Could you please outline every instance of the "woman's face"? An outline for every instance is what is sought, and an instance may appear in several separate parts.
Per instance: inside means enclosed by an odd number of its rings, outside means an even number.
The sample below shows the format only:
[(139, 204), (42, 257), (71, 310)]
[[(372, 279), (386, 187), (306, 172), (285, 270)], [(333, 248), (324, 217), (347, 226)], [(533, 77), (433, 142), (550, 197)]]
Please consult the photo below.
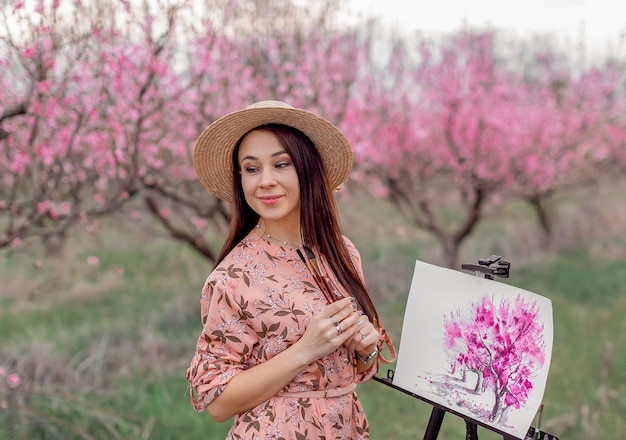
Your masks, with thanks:
[(259, 129), (249, 132), (243, 139), (239, 149), (238, 156), (243, 192), (246, 202), (263, 220), (265, 226), (269, 231), (278, 228), (295, 228), (299, 231), (300, 215), (300, 193), (298, 176), (293, 161), (273, 133), (266, 130)]

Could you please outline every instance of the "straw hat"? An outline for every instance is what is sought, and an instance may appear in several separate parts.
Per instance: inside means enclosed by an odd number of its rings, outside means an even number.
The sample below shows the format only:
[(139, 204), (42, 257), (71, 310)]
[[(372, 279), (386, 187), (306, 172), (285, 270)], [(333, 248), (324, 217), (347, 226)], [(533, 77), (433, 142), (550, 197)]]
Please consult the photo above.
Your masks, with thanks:
[(297, 129), (307, 135), (320, 152), (329, 184), (331, 188), (336, 188), (347, 180), (352, 166), (352, 150), (349, 143), (340, 130), (327, 120), (313, 113), (293, 107), (283, 102), (270, 100), (258, 102), (238, 111), (225, 115), (209, 125), (201, 134), (195, 144), (193, 156), (194, 167), (199, 179), (207, 189), (221, 199), (229, 202), (233, 200), (232, 185), (232, 175), (234, 171), (232, 161), (232, 152), (239, 140), (249, 131), (262, 125), (273, 123), (286, 125)]

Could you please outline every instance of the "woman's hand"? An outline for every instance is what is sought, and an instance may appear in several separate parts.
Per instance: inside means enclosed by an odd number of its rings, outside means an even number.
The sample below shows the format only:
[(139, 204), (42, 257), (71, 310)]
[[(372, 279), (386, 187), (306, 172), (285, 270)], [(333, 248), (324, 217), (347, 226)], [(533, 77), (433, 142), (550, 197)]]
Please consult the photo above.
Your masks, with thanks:
[(348, 341), (354, 340), (355, 335), (360, 336), (358, 332), (360, 327), (358, 323), (360, 319), (363, 326), (363, 316), (359, 316), (356, 310), (356, 305), (353, 298), (344, 298), (331, 304), (310, 321), (304, 334), (293, 347), (297, 347), (307, 354), (309, 363), (321, 358), (329, 354)]
[(378, 342), (379, 336), (378, 330), (375, 327), (369, 320), (367, 315), (362, 314), (357, 322), (357, 329), (351, 338), (347, 339), (345, 344), (348, 350), (354, 351), (358, 353), (363, 357), (365, 357), (374, 350)]

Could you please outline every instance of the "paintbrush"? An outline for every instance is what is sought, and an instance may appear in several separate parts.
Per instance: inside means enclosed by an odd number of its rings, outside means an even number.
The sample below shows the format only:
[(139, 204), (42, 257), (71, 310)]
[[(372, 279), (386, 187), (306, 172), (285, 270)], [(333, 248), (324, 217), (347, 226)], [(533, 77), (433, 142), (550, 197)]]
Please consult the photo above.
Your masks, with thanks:
[(316, 257), (312, 250), (304, 245), (304, 249), (306, 256), (298, 249), (297, 250), (298, 255), (305, 265), (309, 272), (329, 303), (333, 302), (337, 299), (327, 281), (326, 277), (322, 273)]

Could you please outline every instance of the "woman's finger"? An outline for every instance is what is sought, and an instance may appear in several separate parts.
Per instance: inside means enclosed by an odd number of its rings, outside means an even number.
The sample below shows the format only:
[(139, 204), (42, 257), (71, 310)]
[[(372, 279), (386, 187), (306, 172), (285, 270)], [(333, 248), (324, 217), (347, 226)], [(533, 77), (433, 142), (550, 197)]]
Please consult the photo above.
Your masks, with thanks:
[(353, 309), (352, 305), (354, 302), (352, 298), (343, 298), (337, 301), (330, 304), (316, 316), (322, 318), (329, 318), (337, 313), (339, 313), (343, 310), (348, 309)]
[(345, 344), (348, 349), (354, 351), (361, 351), (367, 348), (378, 342), (378, 332), (372, 324), (368, 321), (359, 325), (357, 321), (357, 327), (351, 338), (347, 340)]
[[(317, 315), (315, 319), (325, 321), (327, 325), (337, 327), (349, 316), (356, 311), (356, 303), (348, 298), (345, 298), (330, 305), (323, 311)], [(342, 325), (342, 329), (346, 329), (351, 322), (347, 322)]]

